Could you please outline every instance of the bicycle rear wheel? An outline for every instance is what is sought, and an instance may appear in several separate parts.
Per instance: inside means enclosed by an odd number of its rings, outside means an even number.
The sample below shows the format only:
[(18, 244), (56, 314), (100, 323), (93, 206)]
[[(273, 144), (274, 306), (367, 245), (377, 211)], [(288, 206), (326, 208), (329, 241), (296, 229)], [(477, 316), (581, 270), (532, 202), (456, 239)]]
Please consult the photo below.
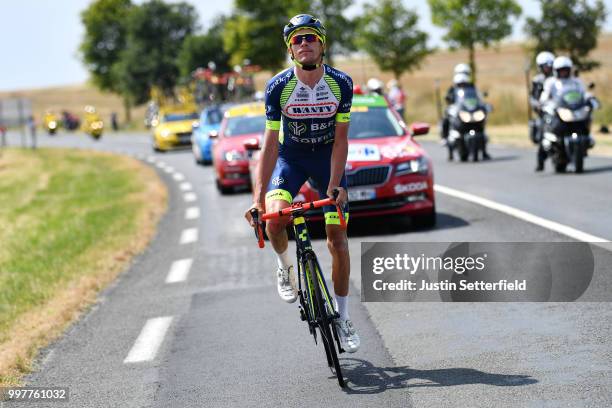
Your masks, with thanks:
[(331, 325), (333, 324), (332, 318), (329, 314), (326, 305), (327, 300), (325, 298), (318, 278), (321, 273), (313, 259), (307, 262), (313, 282), (315, 297), (316, 315), (322, 342), (324, 346), (329, 367), (332, 368), (338, 380), (340, 387), (345, 388), (345, 383), (338, 357)]

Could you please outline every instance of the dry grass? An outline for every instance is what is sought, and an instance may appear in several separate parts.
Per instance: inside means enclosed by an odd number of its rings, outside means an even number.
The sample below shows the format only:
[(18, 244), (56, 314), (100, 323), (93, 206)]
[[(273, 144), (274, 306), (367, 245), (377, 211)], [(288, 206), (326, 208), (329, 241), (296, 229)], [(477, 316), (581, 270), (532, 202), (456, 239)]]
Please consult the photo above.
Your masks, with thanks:
[[(134, 227), (123, 233), (117, 233), (110, 237), (102, 237), (74, 260), (81, 272), (77, 274), (71, 274), (71, 263), (62, 273), (73, 278), (54, 286), (51, 295), (19, 315), (10, 325), (3, 340), (0, 340), (0, 386), (19, 384), (23, 375), (30, 371), (33, 360), (41, 348), (58, 338), (69, 325), (73, 322), (95, 301), (97, 293), (115, 279), (120, 272), (125, 269), (132, 257), (143, 250), (153, 236), (158, 219), (165, 210), (167, 195), (166, 189), (153, 170), (134, 159), (113, 157), (117, 168), (132, 175), (143, 188), (131, 194), (123, 200), (137, 206)], [(4, 169), (8, 168), (9, 154), (4, 154), (0, 160)], [(7, 177), (7, 173), (3, 172), (3, 177)], [(42, 176), (43, 181), (49, 177)], [(98, 155), (103, 153), (88, 153)]]
[[(523, 68), (529, 55), (522, 44), (511, 43), (502, 45), (497, 49), (478, 49), (476, 55), (479, 88), (489, 92), (488, 101), (493, 104), (495, 110), (490, 118), (490, 123), (496, 125), (518, 124), (526, 122), (527, 112), (526, 87)], [(433, 123), (437, 120), (434, 95), (434, 82), (439, 79), (442, 93), (450, 84), (452, 70), (455, 64), (467, 61), (467, 53), (461, 50), (454, 52), (442, 50), (428, 57), (419, 70), (403, 76), (401, 82), (408, 94), (407, 107), (408, 120), (418, 120)], [(116, 96), (99, 92), (90, 85), (78, 85), (74, 86), (33, 90), (9, 93), (32, 99), (34, 112), (40, 118), (45, 109), (52, 108), (58, 110), (65, 108), (80, 114), (86, 104), (94, 104), (102, 114), (104, 119), (108, 119), (113, 110), (123, 115), (122, 101)], [(593, 58), (601, 62), (602, 66), (593, 72), (584, 75), (583, 80), (587, 83), (593, 81), (597, 86), (595, 93), (603, 103), (603, 109), (595, 114), (596, 122), (612, 122), (612, 34), (605, 34), (600, 37), (598, 47), (592, 54)], [(385, 82), (391, 78), (391, 74), (381, 72), (372, 61), (366, 58), (360, 59), (343, 59), (338, 58), (336, 64), (338, 68), (347, 72), (353, 77), (355, 83), (364, 84), (370, 77), (379, 77)], [(133, 110), (133, 123), (141, 129), (144, 116), (144, 106)], [(257, 88), (262, 90), (271, 72), (260, 72), (255, 79)], [(7, 96), (6, 92), (0, 94), (0, 98)]]

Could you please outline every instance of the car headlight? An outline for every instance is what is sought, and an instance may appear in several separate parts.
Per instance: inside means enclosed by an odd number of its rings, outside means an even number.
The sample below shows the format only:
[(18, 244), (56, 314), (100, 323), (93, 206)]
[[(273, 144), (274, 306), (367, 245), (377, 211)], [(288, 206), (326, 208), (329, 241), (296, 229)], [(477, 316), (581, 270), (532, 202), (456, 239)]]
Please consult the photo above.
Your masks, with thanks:
[(484, 120), (486, 116), (485, 112), (482, 110), (478, 110), (473, 113), (473, 120), (477, 122), (480, 122)]
[(224, 157), (226, 161), (233, 161), (248, 160), (248, 157), (246, 151), (231, 150), (225, 152)]
[(573, 113), (570, 109), (564, 108), (558, 108), (557, 110), (558, 114), (562, 121), (566, 122), (570, 122), (573, 121), (574, 117)]
[(418, 173), (422, 174), (427, 173), (428, 169), (428, 163), (425, 157), (421, 156), (416, 159), (411, 160), (399, 163), (396, 166), (396, 175), (411, 174)]
[(161, 137), (166, 138), (170, 136), (171, 134), (171, 132), (169, 130), (165, 129), (160, 132)]
[(459, 114), (460, 119), (464, 122), (471, 122), (472, 120), (472, 116), (469, 112), (465, 111), (460, 111)]

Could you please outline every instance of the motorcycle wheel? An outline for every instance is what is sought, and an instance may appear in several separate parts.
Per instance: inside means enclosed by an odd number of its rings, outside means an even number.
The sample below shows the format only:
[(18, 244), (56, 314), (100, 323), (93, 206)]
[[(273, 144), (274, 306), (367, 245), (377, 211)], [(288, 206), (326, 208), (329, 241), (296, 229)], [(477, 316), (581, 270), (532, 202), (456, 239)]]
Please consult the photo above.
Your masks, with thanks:
[(583, 173), (584, 167), (584, 156), (582, 147), (578, 145), (574, 150), (574, 156), (575, 172), (578, 173)]

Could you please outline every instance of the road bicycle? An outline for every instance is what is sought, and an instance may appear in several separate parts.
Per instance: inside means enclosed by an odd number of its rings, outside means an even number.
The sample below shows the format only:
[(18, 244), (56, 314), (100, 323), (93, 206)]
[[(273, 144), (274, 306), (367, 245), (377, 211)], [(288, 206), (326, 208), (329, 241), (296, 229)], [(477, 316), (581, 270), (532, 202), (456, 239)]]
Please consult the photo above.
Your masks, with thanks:
[(317, 329), (325, 350), (328, 365), (337, 378), (340, 387), (345, 387), (345, 383), (338, 358), (338, 354), (343, 352), (335, 326), (332, 322), (339, 317), (315, 253), (312, 247), (308, 230), (306, 213), (311, 210), (325, 206), (335, 205), (340, 219), (341, 226), (346, 229), (346, 222), (342, 211), (335, 201), (339, 192), (334, 189), (334, 199), (329, 198), (307, 203), (297, 203), (280, 211), (261, 215), (261, 220), (257, 209), (250, 210), (255, 224), (255, 233), (260, 248), (264, 247), (264, 238), (261, 221), (264, 221), (285, 216), (291, 216), (296, 246), (298, 273), (298, 288), (299, 310), (301, 320), (307, 322), (309, 331), (317, 345)]

